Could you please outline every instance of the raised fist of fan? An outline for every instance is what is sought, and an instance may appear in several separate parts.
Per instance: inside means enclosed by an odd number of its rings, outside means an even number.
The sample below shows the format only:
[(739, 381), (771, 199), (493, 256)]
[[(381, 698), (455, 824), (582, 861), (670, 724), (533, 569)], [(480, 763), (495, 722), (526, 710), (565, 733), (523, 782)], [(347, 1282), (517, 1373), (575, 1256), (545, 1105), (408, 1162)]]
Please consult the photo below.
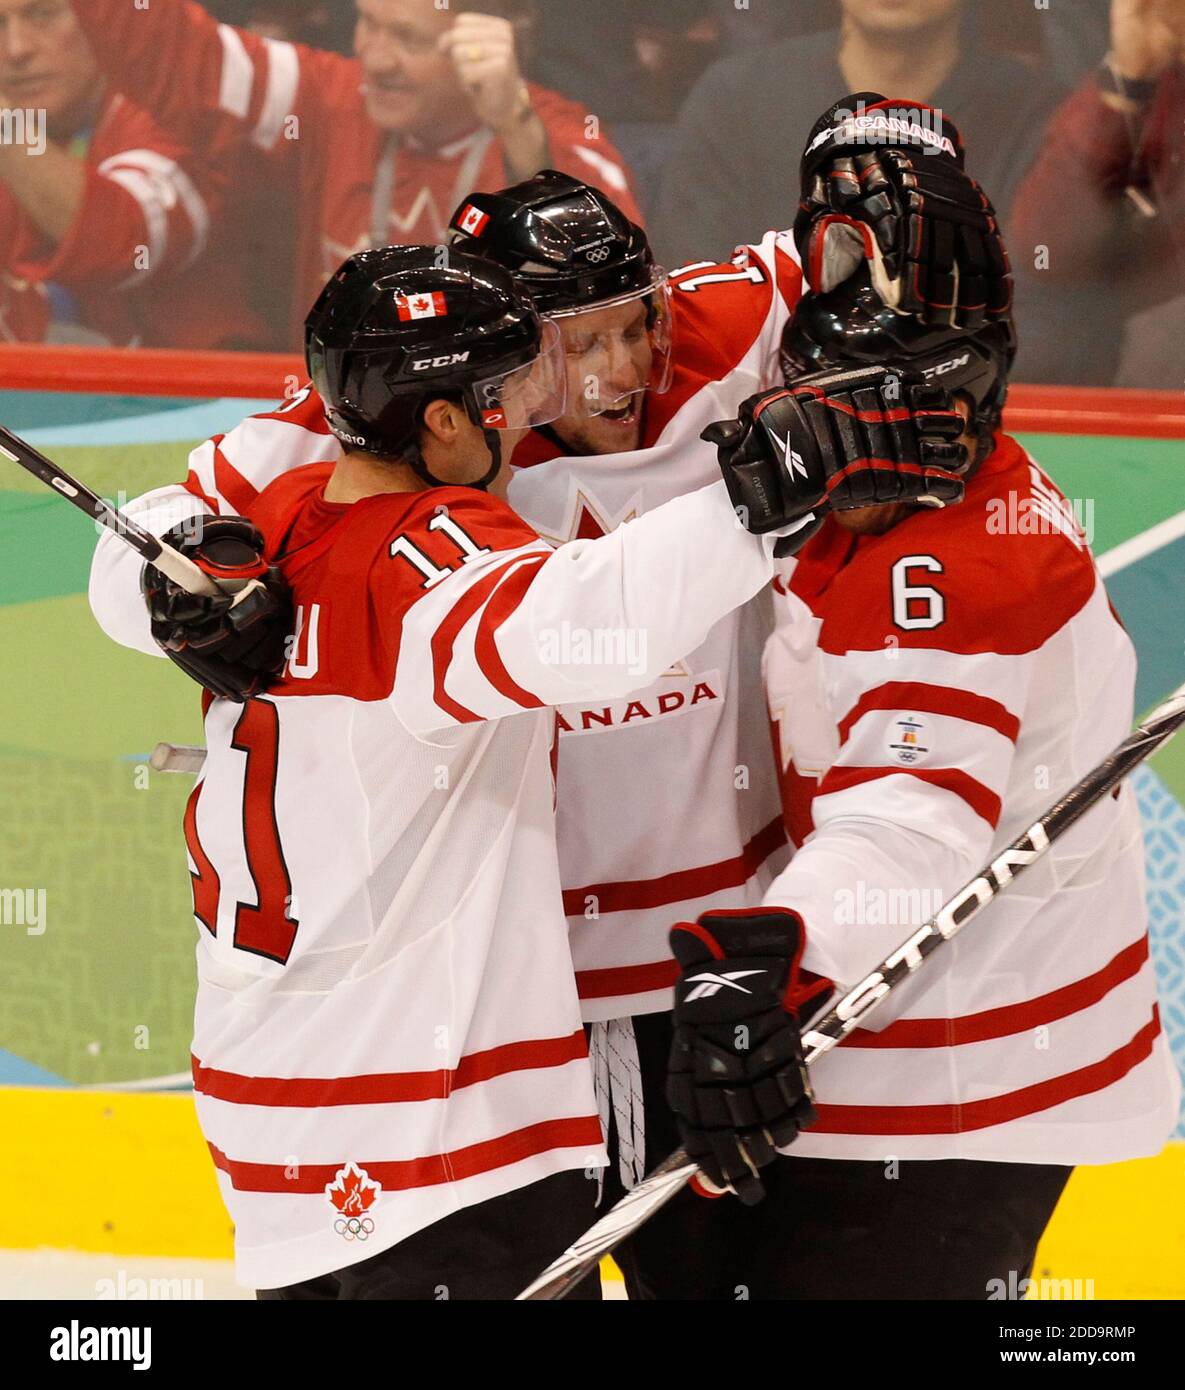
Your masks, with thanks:
[[(807, 279), (813, 291), (825, 294), (869, 260), (877, 290), (886, 304), (930, 324), (948, 324), (973, 329), (1008, 316), (1013, 299), (1009, 260), (993, 206), (981, 187), (964, 169), (962, 139), (955, 125), (929, 109), (863, 92), (846, 98), (815, 124), (802, 164), (802, 199), (793, 230)], [(903, 115), (908, 107), (917, 118)]]
[(916, 376), (882, 366), (823, 371), (799, 378), (792, 385), (749, 398), (741, 406), (738, 420), (712, 424), (701, 437), (718, 447), (719, 461), (734, 506), (746, 529), (760, 535), (813, 517), (813, 522), (782, 542), (779, 553), (793, 553), (820, 527), (824, 513), (905, 502), (941, 508), (962, 501), (965, 492), (961, 476), (969, 467), (969, 453), (959, 440), (966, 427), (949, 394)]
[(167, 656), (199, 684), (216, 696), (240, 702), (263, 692), (281, 672), (285, 663), (287, 640), (293, 625), (290, 591), (279, 570), (265, 561), (263, 538), (252, 523), (241, 517), (200, 517), (180, 524), (161, 539), (190, 560), (226, 590), (208, 597), (188, 592), (149, 562), (142, 573), (142, 588), (150, 611), (152, 635)]
[(681, 970), (676, 989), (667, 1093), (686, 1150), (713, 1188), (733, 1190), (747, 1206), (755, 1204), (765, 1195), (758, 1173), (815, 1118), (798, 1024), (820, 1007), (833, 988), (832, 981), (800, 971), (807, 934), (800, 915), (782, 908), (708, 912), (695, 923), (680, 923), (671, 931), (670, 944)]

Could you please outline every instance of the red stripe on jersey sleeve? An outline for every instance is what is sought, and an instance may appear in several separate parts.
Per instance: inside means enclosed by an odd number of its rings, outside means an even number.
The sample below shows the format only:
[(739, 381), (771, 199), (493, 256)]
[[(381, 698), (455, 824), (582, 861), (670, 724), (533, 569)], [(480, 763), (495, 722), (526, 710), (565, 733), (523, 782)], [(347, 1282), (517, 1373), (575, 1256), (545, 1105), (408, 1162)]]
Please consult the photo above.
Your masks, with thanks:
[(889, 682), (865, 692), (838, 724), (841, 745), (847, 742), (853, 727), (865, 713), (877, 710), (906, 710), (953, 717), (994, 729), (1015, 744), (1019, 735), (1020, 721), (1000, 702), (956, 688), (917, 682)]
[(260, 492), (243, 478), (226, 457), (221, 448), (222, 436), (213, 441), (215, 458), (214, 470), (215, 484), (219, 493), (230, 503), (236, 515), (246, 515), (247, 510)]
[(1001, 813), (1001, 799), (986, 786), (960, 769), (923, 769), (894, 766), (890, 767), (833, 767), (825, 776), (816, 795), (816, 799), (877, 779), (901, 775), (915, 778), (959, 796), (973, 811), (995, 829)]
[(1099, 971), (1063, 987), (1026, 1001), (951, 1019), (899, 1019), (880, 1032), (857, 1028), (843, 1042), (843, 1047), (905, 1049), (957, 1046), (1006, 1037), (1066, 1018), (1096, 1004), (1115, 988), (1137, 975), (1149, 958), (1149, 941), (1146, 935), (1121, 951)]
[(509, 616), (516, 610), (548, 557), (541, 555), (526, 562), (497, 588), (487, 604), (480, 618), (475, 643), (476, 658), (484, 675), (500, 693), (528, 709), (543, 708), (544, 702), (515, 682), (506, 669), (496, 645), (496, 633)]
[(185, 490), (203, 502), (215, 515), (221, 511), (218, 502), (203, 491), (198, 475), (191, 469), (183, 486)]
[(1099, 1091), (1117, 1082), (1152, 1054), (1153, 1045), (1161, 1029), (1158, 1010), (1154, 1004), (1151, 1019), (1130, 1040), (1099, 1061), (1039, 1083), (980, 1100), (949, 1104), (884, 1106), (817, 1104), (817, 1120), (811, 1127), (811, 1133), (845, 1134), (906, 1135), (956, 1134), (1001, 1125)]
[(431, 641), (434, 681), (434, 700), (439, 708), (461, 723), (481, 722), (483, 716), (470, 710), (448, 695), (445, 689), (445, 681), (452, 662), (456, 640), (461, 630), (483, 604), (505, 575), (526, 561), (520, 556), (509, 560), (484, 576), (464, 593), (441, 623)]
[(348, 1160), (327, 1164), (271, 1164), (233, 1160), (212, 1143), (208, 1145), (216, 1168), (227, 1174), (235, 1190), (252, 1192), (319, 1195), (333, 1182), (347, 1161), (353, 1161), (386, 1190), (407, 1190), (458, 1181), (516, 1163), (528, 1157), (558, 1149), (584, 1147), (599, 1149), (603, 1141), (599, 1119), (595, 1115), (546, 1121), (446, 1153), (399, 1161)]

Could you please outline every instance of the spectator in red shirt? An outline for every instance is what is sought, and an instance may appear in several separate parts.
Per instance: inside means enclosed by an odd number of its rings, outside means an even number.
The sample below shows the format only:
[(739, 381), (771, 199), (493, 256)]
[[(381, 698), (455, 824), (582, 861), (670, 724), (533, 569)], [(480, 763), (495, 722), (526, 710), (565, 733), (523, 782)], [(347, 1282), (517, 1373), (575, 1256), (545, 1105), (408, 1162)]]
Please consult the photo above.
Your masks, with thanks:
[(1065, 315), (1059, 330), (1068, 341), (1087, 333), (1107, 356), (1110, 369), (1102, 381), (1113, 382), (1124, 331), (1135, 314), (1156, 310), (1133, 326), (1123, 383), (1180, 389), (1178, 353), (1165, 350), (1185, 329), (1185, 164), (1185, 0), (1111, 0), (1111, 47), (1099, 68), (1056, 110), (1044, 134), (1040, 154), (1017, 193), (1010, 240), (1016, 265), (1028, 274), (1068, 291), (1092, 282), (1102, 288), (1085, 316)]
[(204, 271), (210, 260), (233, 267), (236, 259), (216, 220), (222, 180), (194, 162), (181, 142), (163, 133), (147, 113), (122, 96), (106, 90), (92, 53), (66, 0), (0, 0), (0, 305), (0, 340), (66, 339), (190, 347), (257, 346), (260, 330), (230, 273), (211, 284)]
[(297, 269), (289, 316), (289, 346), (298, 346), (306, 313), (325, 281), (350, 254), (373, 244), (444, 242), (450, 215), (470, 191), (499, 189), (551, 166), (600, 185), (629, 216), (639, 219), (623, 162), (595, 117), (579, 106), (522, 78), (514, 23), (522, 0), (485, 0), (486, 13), (456, 13), (427, 0), (357, 0), (356, 59), (268, 39), (216, 22), (194, 0), (156, 0), (143, 10), (121, 0), (72, 0), (103, 67), (171, 129), (184, 132), (204, 149), (252, 148), (264, 154), (268, 187), (296, 206)]

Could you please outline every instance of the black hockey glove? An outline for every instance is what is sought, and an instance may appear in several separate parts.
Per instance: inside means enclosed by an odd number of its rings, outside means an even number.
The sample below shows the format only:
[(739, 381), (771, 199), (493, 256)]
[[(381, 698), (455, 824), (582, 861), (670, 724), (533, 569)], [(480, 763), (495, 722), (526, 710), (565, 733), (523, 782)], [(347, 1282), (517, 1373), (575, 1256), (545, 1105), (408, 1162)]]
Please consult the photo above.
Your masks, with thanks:
[(731, 1188), (747, 1206), (756, 1204), (765, 1194), (758, 1172), (815, 1119), (812, 1091), (803, 1058), (799, 1025), (820, 1006), (833, 987), (832, 981), (799, 971), (807, 935), (800, 915), (780, 908), (705, 913), (694, 923), (677, 924), (669, 939), (681, 971), (676, 990), (667, 1094), (687, 1152), (715, 1188)]
[(802, 160), (802, 200), (793, 231), (811, 289), (825, 293), (852, 273), (866, 257), (872, 259), (875, 284), (884, 302), (929, 324), (955, 324), (970, 330), (1009, 315), (1012, 299), (1010, 264), (993, 206), (979, 184), (965, 172), (962, 139), (956, 126), (931, 109), (865, 92), (846, 97), (816, 122)]
[(813, 514), (815, 523), (780, 542), (779, 554), (795, 553), (822, 524), (822, 513), (903, 502), (939, 507), (961, 502), (965, 493), (961, 476), (970, 465), (967, 449), (956, 441), (966, 427), (943, 388), (926, 385), (921, 377), (881, 366), (829, 370), (798, 378), (789, 386), (751, 397), (743, 403), (737, 420), (711, 424), (702, 437), (718, 447), (720, 464), (734, 506), (746, 529), (758, 535), (782, 528)]
[(150, 564), (144, 566), (141, 585), (150, 611), (152, 636), (174, 663), (212, 694), (238, 702), (262, 693), (282, 670), (293, 625), (290, 592), (281, 572), (265, 560), (263, 539), (255, 526), (243, 517), (208, 517), (184, 521), (162, 538), (216, 580), (236, 587), (236, 591), (213, 597), (192, 596)]

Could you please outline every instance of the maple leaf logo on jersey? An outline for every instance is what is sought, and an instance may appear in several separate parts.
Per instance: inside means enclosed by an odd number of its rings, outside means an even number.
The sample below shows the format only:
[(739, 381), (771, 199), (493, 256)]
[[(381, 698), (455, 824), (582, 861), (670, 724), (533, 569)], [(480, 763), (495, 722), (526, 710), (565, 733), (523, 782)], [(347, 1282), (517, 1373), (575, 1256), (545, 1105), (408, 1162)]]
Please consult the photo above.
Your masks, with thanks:
[(366, 1240), (375, 1228), (374, 1222), (366, 1214), (381, 1194), (381, 1184), (371, 1181), (366, 1171), (352, 1162), (348, 1162), (336, 1173), (334, 1181), (325, 1187), (325, 1194), (333, 1207), (340, 1215), (334, 1224), (335, 1231), (348, 1241)]
[(445, 295), (439, 292), (414, 296), (395, 296), (400, 320), (407, 321), (448, 316)]
[(598, 539), (609, 534), (619, 526), (639, 515), (639, 496), (635, 495), (616, 513), (603, 509), (586, 494), (582, 488), (577, 487), (569, 497), (566, 522), (557, 534), (540, 532), (556, 544), (563, 544), (570, 541)]

